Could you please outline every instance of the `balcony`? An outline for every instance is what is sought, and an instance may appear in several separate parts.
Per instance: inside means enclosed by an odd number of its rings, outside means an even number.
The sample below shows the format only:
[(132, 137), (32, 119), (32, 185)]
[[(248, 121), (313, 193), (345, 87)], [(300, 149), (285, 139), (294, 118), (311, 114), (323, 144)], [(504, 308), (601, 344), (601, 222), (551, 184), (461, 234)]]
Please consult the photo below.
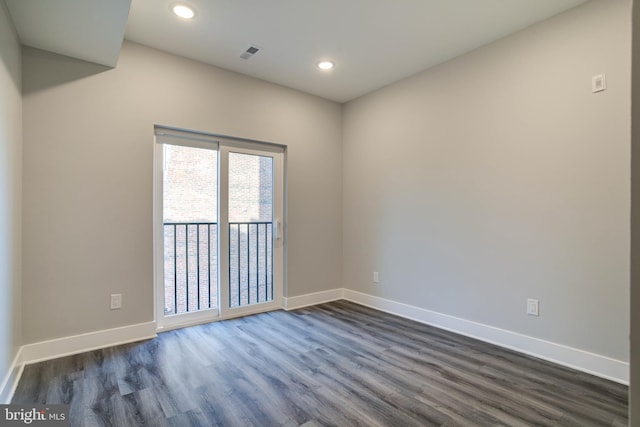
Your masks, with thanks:
[[(214, 222), (165, 222), (164, 227), (164, 315), (180, 314), (216, 308), (219, 300), (218, 265), (218, 224)], [(273, 300), (273, 222), (231, 222), (228, 229), (229, 245), (229, 307), (235, 308)]]

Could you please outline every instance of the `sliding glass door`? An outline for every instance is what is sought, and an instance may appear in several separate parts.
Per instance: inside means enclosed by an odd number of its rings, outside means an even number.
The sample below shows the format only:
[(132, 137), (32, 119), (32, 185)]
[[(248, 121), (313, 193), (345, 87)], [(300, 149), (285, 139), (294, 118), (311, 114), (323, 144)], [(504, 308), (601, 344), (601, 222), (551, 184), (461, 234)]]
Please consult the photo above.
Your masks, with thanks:
[(283, 204), (282, 147), (186, 132), (157, 127), (155, 158), (155, 216), (156, 230), (155, 257), (157, 321), (160, 327), (169, 327), (247, 314), (281, 307), (283, 264), (282, 214)]

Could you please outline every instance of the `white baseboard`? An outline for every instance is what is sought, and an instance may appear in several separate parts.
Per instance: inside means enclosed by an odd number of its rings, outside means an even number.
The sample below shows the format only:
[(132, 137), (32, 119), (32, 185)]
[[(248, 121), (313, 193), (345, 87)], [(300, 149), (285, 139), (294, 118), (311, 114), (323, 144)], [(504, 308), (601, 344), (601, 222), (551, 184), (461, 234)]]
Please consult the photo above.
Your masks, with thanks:
[(343, 289), (344, 299), (379, 310), (483, 341), (542, 359), (620, 383), (629, 385), (629, 363), (578, 349), (490, 326), (386, 299), (350, 290)]
[[(346, 289), (335, 289), (283, 299), (283, 307), (286, 311), (343, 299), (379, 310), (510, 349), (620, 383), (629, 385), (629, 363), (596, 354), (498, 328), (378, 297)], [(155, 321), (88, 333), (30, 344), (22, 346), (16, 355), (9, 371), (0, 385), (0, 403), (8, 403), (12, 397), (21, 375), (24, 365), (108, 347), (157, 337)]]
[(22, 357), (22, 347), (20, 347), (14, 358), (4, 379), (0, 386), (0, 404), (9, 404), (17, 387), (20, 378), (25, 364), (21, 363)]
[(283, 299), (283, 308), (288, 311), (305, 307), (343, 299), (344, 295), (343, 288), (302, 295)]
[(156, 322), (147, 322), (138, 324), (66, 337), (25, 345), (22, 348), (22, 363), (29, 364), (70, 355), (117, 345), (149, 339), (156, 337)]

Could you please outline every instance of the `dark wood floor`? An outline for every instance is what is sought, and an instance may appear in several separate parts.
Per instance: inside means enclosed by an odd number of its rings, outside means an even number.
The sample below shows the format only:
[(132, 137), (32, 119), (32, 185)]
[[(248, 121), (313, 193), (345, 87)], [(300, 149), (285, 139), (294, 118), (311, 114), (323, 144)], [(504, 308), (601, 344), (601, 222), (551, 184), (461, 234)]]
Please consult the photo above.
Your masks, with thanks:
[(522, 426), (543, 425), (566, 426), (627, 426), (627, 387), (447, 332), (350, 303), (341, 301), (290, 312), (279, 311), (162, 333), (157, 339), (85, 353), (26, 366), (12, 403), (70, 403), (72, 425), (85, 426), (215, 426), (441, 426)]

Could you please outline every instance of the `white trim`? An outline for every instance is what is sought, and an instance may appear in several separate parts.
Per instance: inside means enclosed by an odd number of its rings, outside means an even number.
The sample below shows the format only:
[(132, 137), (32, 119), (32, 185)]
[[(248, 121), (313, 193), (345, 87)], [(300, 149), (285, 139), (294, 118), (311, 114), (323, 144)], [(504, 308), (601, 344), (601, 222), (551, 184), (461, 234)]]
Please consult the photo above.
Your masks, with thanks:
[(162, 217), (163, 207), (162, 203), (163, 185), (163, 145), (157, 142), (157, 137), (154, 137), (153, 152), (154, 159), (153, 160), (153, 290), (154, 312), (154, 320), (159, 328), (164, 327), (164, 294), (159, 290), (163, 288), (159, 284), (164, 280), (163, 275), (164, 264), (163, 251), (163, 234)]
[(94, 350), (153, 338), (157, 337), (155, 321), (138, 324), (66, 337), (25, 345), (22, 348), (22, 361), (26, 364), (30, 364), (38, 362)]
[(154, 127), (154, 135), (157, 143), (162, 144), (178, 145), (182, 146), (203, 148), (210, 149), (217, 149), (218, 142), (219, 138), (205, 133), (195, 132), (166, 128), (156, 125)]
[(516, 351), (623, 384), (629, 385), (629, 363), (578, 349), (510, 331), (463, 319), (402, 303), (350, 290), (344, 289), (344, 299), (385, 312), (426, 324), (483, 341)]
[(226, 140), (238, 145), (246, 144), (247, 147), (253, 146), (254, 147), (259, 146), (262, 151), (268, 146), (267, 151), (272, 150), (275, 152), (280, 152), (285, 149), (286, 145), (260, 140), (207, 132), (154, 124), (154, 135), (158, 135), (163, 137), (168, 136), (176, 138), (181, 138), (199, 140), (218, 143), (221, 139)]
[(331, 290), (318, 292), (294, 297), (284, 298), (283, 303), (283, 308), (287, 311), (324, 303), (339, 300), (344, 298), (344, 289), (340, 288)]
[(24, 364), (22, 361), (22, 347), (20, 347), (15, 356), (3, 381), (0, 386), (0, 403), (4, 404), (8, 404), (11, 402), (24, 368)]
[[(500, 346), (623, 384), (629, 385), (629, 363), (578, 349), (444, 314), (347, 289), (338, 288), (330, 290), (282, 299), (282, 306), (286, 311), (343, 299), (382, 311)], [(12, 398), (22, 373), (24, 365), (65, 356), (123, 344), (155, 338), (157, 325), (154, 321), (139, 324), (88, 333), (25, 345), (19, 349), (0, 387), (0, 402), (8, 403)], [(218, 319), (220, 320), (254, 313), (235, 313)], [(196, 323), (171, 326), (162, 330), (188, 326)], [(264, 312), (258, 309), (255, 313)]]
[(219, 317), (213, 319), (207, 318), (194, 318), (190, 320), (185, 320), (181, 322), (171, 323), (163, 323), (160, 327), (160, 324), (157, 328), (157, 333), (160, 333), (183, 328), (209, 323), (219, 320)]
[(243, 311), (232, 311), (220, 317), (218, 320), (227, 320), (247, 316), (264, 313), (272, 311), (282, 310), (281, 306), (261, 304), (258, 305), (256, 305), (245, 307), (248, 308), (252, 308), (251, 310)]
[(165, 330), (178, 329), (183, 327), (212, 322), (219, 319), (219, 311), (216, 307), (212, 309), (207, 309), (191, 312), (175, 315), (162, 316), (162, 321), (158, 320), (156, 325), (158, 331)]
[(209, 323), (257, 314), (283, 309), (280, 305), (269, 303), (262, 303), (244, 307), (240, 307), (240, 310), (235, 311), (231, 311), (224, 315), (213, 318), (191, 318), (182, 322), (171, 323), (162, 325), (157, 328), (158, 333), (166, 332), (172, 330)]
[[(254, 143), (221, 139), (219, 147), (218, 210), (218, 218), (219, 230), (229, 230), (229, 217), (228, 213), (230, 157), (231, 153), (238, 154), (244, 154), (272, 158), (273, 166), (272, 220), (274, 225), (279, 224), (285, 230), (287, 225), (282, 222), (284, 209), (283, 154), (283, 147), (275, 146), (264, 146)], [(272, 256), (272, 274), (273, 286), (272, 291), (273, 301), (232, 308), (228, 306), (230, 281), (229, 274), (229, 257), (225, 255), (218, 257), (219, 266), (219, 297), (220, 319), (235, 317), (245, 314), (255, 313), (256, 310), (267, 311), (281, 308), (284, 289), (284, 248), (286, 244), (283, 238), (273, 231)], [(226, 254), (230, 247), (229, 238), (229, 233), (225, 231), (218, 234), (218, 254)]]

